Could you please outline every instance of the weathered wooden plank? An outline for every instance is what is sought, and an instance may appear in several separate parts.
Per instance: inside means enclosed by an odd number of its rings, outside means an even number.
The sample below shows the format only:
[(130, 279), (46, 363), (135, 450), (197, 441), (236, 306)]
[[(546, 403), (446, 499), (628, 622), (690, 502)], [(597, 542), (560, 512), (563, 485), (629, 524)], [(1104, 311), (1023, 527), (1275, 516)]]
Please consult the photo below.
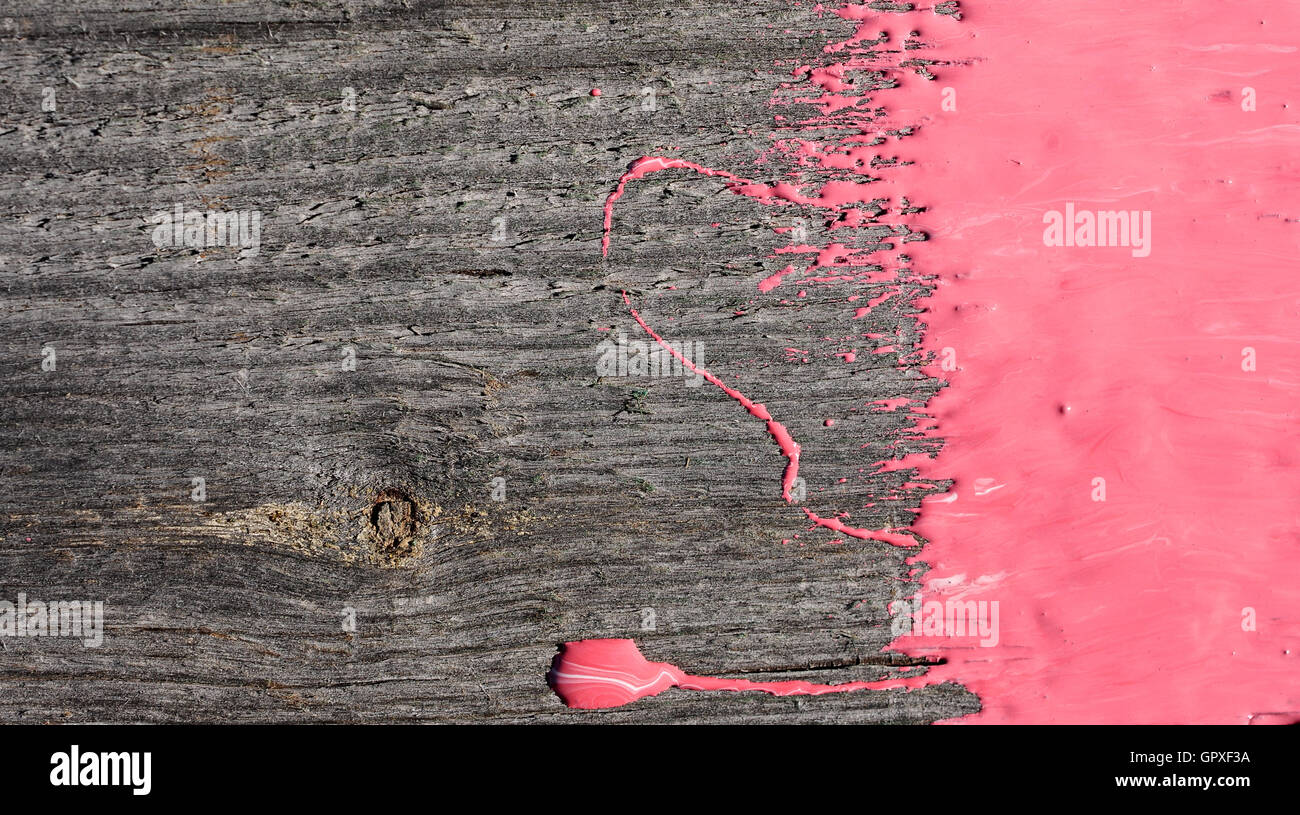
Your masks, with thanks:
[[(797, 309), (740, 306), (752, 299), (753, 282), (773, 270), (771, 227), (789, 216), (684, 175), (643, 181), (619, 204), (619, 242), (607, 263), (599, 256), (601, 202), (630, 159), (672, 148), (702, 164), (741, 168), (768, 139), (776, 54), (794, 56), (824, 41), (813, 17), (784, 3), (221, 3), (168, 12), (148, 3), (18, 1), (0, 22), (0, 161), (3, 413), (0, 576), (3, 598), (104, 599), (107, 629), (100, 649), (66, 639), (0, 639), (0, 718), (10, 721), (467, 721), (492, 720), (921, 722), (978, 708), (973, 695), (957, 687), (803, 700), (674, 692), (628, 708), (594, 715), (568, 713), (543, 683), (556, 643), (586, 636), (636, 636), (647, 655), (703, 673), (769, 672), (834, 681), (878, 677), (889, 632), (883, 604), (897, 589), (907, 552), (872, 543), (781, 545), (807, 523), (776, 494), (781, 459), (761, 427), (718, 392), (672, 380), (599, 379), (593, 371), (600, 326), (635, 334), (618, 291), (660, 291), (650, 307), (747, 379), (805, 441), (805, 477), (836, 498), (886, 493), (905, 479), (898, 473), (836, 485), (894, 440), (901, 417), (847, 412), (871, 398), (926, 394), (918, 375), (881, 358), (856, 365), (784, 365), (784, 348), (834, 329), (844, 315), (814, 291)], [(260, 252), (155, 248), (148, 217), (176, 206), (262, 212)], [(912, 322), (904, 308), (871, 316), (867, 329), (891, 332)], [(915, 504), (902, 506), (865, 521), (904, 520)], [(41, 370), (45, 346), (57, 350), (57, 370)], [(356, 609), (356, 632), (342, 630), (343, 608)], [(656, 110), (641, 110), (644, 87), (655, 88)], [(506, 501), (491, 500), (496, 477), (505, 478)], [(641, 630), (644, 608), (655, 609), (655, 630)], [(190, 500), (200, 476), (207, 500)], [(41, 110), (50, 87), (58, 109)]]

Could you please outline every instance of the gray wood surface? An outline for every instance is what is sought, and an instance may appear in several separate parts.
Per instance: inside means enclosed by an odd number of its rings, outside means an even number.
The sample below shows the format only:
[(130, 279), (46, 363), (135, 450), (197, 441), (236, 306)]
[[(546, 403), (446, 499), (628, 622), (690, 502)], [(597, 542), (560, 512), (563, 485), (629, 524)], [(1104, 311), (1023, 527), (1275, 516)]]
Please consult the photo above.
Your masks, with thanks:
[[(890, 354), (786, 365), (784, 349), (845, 328), (843, 293), (811, 291), (796, 309), (758, 298), (753, 284), (779, 266), (767, 257), (792, 212), (756, 205), (713, 182), (677, 172), (640, 182), (619, 205), (615, 251), (600, 258), (601, 203), (630, 160), (669, 149), (700, 163), (746, 172), (773, 128), (769, 101), (782, 73), (773, 62), (813, 50), (848, 24), (781, 2), (265, 2), (160, 4), (143, 0), (10, 0), (0, 14), (0, 273), (1, 282), (0, 599), (104, 600), (107, 630), (102, 648), (63, 638), (0, 638), (0, 721), (627, 722), (923, 722), (978, 709), (978, 699), (959, 686), (798, 699), (675, 691), (616, 711), (569, 712), (544, 683), (558, 643), (586, 637), (635, 636), (646, 655), (700, 673), (837, 682), (889, 674), (887, 599), (899, 595), (909, 553), (880, 543), (833, 544), (778, 498), (782, 458), (761, 425), (714, 388), (671, 379), (597, 378), (594, 368), (600, 325), (642, 340), (618, 295), (625, 288), (678, 338), (705, 342), (709, 367), (734, 374), (802, 440), (810, 508), (828, 513), (896, 493), (866, 524), (905, 523), (918, 502), (901, 472), (837, 484), (878, 455), (933, 447), (904, 437), (901, 415), (850, 413), (870, 398), (929, 395), (930, 385)], [(260, 253), (154, 247), (149, 216), (176, 206), (262, 212)], [(903, 305), (872, 314), (863, 330), (914, 332)], [(42, 348), (56, 349), (57, 370), (42, 370)], [(641, 110), (644, 87), (656, 89), (656, 111)], [(204, 478), (206, 501), (192, 501), (193, 478)], [(344, 607), (356, 609), (356, 632), (344, 631)], [(492, 500), (493, 478), (504, 478), (505, 501)]]

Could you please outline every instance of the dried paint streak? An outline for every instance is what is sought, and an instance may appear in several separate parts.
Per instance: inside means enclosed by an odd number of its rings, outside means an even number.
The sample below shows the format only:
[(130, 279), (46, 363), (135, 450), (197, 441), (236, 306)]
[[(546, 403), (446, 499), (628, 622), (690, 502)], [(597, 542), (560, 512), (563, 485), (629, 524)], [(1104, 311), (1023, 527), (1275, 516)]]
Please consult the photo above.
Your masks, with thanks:
[(727, 172), (713, 169), (681, 159), (666, 157), (642, 157), (633, 163), (631, 167), (621, 176), (615, 189), (608, 197), (604, 206), (604, 220), (602, 234), (602, 255), (608, 256), (610, 245), (615, 203), (623, 196), (630, 181), (641, 179), (655, 172), (670, 169), (686, 169), (706, 176), (723, 178), (729, 182), (728, 187), (735, 191), (753, 188), (753, 183)]
[(624, 291), (622, 295), (630, 314), (654, 341), (671, 354), (686, 368), (717, 387), (744, 407), (752, 415), (764, 421), (769, 433), (777, 443), (782, 453), (788, 459), (782, 480), (782, 497), (788, 502), (792, 501), (791, 490), (798, 473), (800, 448), (783, 425), (773, 419), (764, 404), (754, 402), (739, 391), (728, 386), (710, 372), (696, 365), (671, 344), (664, 341), (662, 337), (651, 328), (631, 305), (630, 297)]
[(918, 545), (915, 539), (909, 535), (896, 530), (875, 531), (856, 528), (847, 525), (837, 518), (824, 518), (819, 516), (806, 507), (802, 509), (808, 518), (815, 526), (825, 528), (863, 540), (874, 540), (888, 543), (901, 547), (914, 547)]

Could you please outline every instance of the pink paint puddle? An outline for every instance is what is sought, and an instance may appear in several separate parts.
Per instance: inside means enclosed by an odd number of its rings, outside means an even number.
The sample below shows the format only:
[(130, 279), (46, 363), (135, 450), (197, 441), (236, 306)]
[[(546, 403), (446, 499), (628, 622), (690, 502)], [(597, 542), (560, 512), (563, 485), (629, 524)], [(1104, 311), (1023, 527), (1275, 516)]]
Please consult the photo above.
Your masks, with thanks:
[(831, 685), (817, 684), (797, 680), (766, 682), (689, 675), (673, 664), (650, 662), (642, 655), (634, 641), (629, 639), (593, 639), (564, 644), (554, 659), (547, 681), (567, 707), (579, 709), (604, 709), (622, 706), (675, 687), (698, 691), (757, 691), (777, 696), (812, 695), (839, 693), (878, 687), (878, 683), (852, 682)]

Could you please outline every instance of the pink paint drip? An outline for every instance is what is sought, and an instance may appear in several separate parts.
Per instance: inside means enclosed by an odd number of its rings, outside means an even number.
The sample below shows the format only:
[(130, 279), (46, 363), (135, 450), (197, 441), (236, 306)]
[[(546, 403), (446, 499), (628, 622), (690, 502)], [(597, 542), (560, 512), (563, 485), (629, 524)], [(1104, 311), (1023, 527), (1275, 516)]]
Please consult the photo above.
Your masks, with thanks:
[(642, 655), (634, 641), (629, 639), (593, 639), (564, 644), (554, 659), (548, 681), (561, 700), (569, 707), (579, 709), (604, 709), (622, 706), (646, 697), (654, 696), (673, 687), (698, 691), (758, 691), (777, 696), (809, 695), (814, 696), (880, 687), (880, 683), (858, 681), (827, 685), (795, 680), (766, 682), (689, 675), (673, 664), (650, 662)]
[(849, 526), (837, 518), (829, 518), (821, 517), (805, 507), (803, 510), (808, 518), (815, 526), (828, 529), (862, 540), (872, 540), (887, 543), (900, 547), (916, 547), (918, 544), (915, 538), (906, 533), (893, 530), (868, 530)]
[(654, 341), (680, 361), (682, 365), (717, 387), (744, 407), (752, 415), (764, 421), (768, 432), (772, 437), (787, 460), (782, 480), (782, 498), (788, 502), (792, 501), (791, 491), (798, 473), (801, 448), (782, 424), (774, 420), (763, 404), (754, 402), (739, 391), (727, 385), (709, 371), (696, 365), (677, 349), (667, 342), (651, 328), (633, 307), (627, 293), (623, 291), (622, 295), (630, 314)]
[(631, 181), (644, 178), (652, 173), (670, 169), (686, 169), (710, 177), (720, 177), (729, 182), (728, 187), (734, 191), (751, 188), (754, 183), (728, 172), (714, 169), (681, 159), (669, 157), (652, 157), (647, 156), (639, 159), (621, 176), (615, 189), (607, 198), (604, 207), (604, 219), (602, 235), (602, 256), (608, 256), (610, 245), (615, 203), (624, 195), (627, 184)]
[(767, 293), (779, 286), (785, 276), (794, 273), (796, 267), (787, 265), (784, 269), (771, 275), (758, 283), (758, 288), (761, 293)]

